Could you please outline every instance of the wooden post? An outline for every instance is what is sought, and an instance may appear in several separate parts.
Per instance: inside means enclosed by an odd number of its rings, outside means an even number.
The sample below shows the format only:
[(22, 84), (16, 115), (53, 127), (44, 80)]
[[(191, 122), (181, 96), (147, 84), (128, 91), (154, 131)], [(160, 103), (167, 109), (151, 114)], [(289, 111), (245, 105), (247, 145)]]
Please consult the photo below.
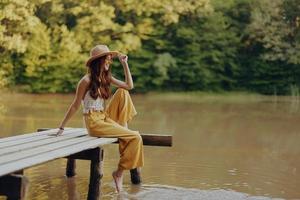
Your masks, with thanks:
[(141, 182), (141, 178), (139, 170), (136, 168), (135, 169), (131, 169), (130, 171), (131, 179), (132, 184), (140, 184)]
[(72, 177), (76, 175), (75, 168), (76, 170), (76, 160), (72, 158), (67, 158), (66, 174), (66, 176), (69, 177), (67, 178)]
[(103, 156), (103, 152), (102, 148), (98, 147), (97, 149), (96, 147), (96, 155), (93, 155), (90, 166), (90, 178), (88, 196), (87, 200), (96, 200), (99, 198), (100, 194), (100, 187), (101, 183), (100, 181), (103, 175), (102, 173), (100, 161), (101, 163)]
[(3, 195), (7, 196), (7, 200), (17, 200), (21, 199), (22, 181), (23, 176), (22, 175), (18, 175), (10, 174), (12, 175), (8, 175), (0, 177), (0, 194)]

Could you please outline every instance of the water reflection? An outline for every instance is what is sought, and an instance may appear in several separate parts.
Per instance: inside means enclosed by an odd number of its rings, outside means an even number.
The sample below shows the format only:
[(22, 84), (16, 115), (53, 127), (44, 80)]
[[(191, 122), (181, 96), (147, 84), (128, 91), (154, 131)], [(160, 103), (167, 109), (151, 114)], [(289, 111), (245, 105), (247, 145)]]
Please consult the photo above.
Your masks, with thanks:
[[(298, 158), (300, 153), (300, 142), (299, 126), (300, 116), (299, 101), (286, 97), (243, 96), (223, 97), (205, 96), (163, 95), (133, 95), (133, 100), (139, 113), (128, 127), (146, 133), (164, 133), (173, 135), (174, 146), (170, 148), (162, 147), (145, 147), (146, 163), (142, 173), (144, 185), (136, 188), (130, 184), (128, 173), (125, 178), (125, 193), (118, 196), (115, 192), (112, 180), (110, 175), (118, 161), (118, 150), (117, 145), (110, 145), (105, 147), (104, 175), (101, 188), (102, 192), (101, 199), (149, 199), (153, 198), (162, 199), (175, 199), (181, 197), (180, 192), (195, 199), (222, 196), (233, 199), (246, 198), (246, 194), (250, 195), (249, 199), (269, 199), (274, 197), (290, 199), (300, 199), (299, 187), (300, 183), (300, 162)], [(73, 95), (39, 95), (9, 94), (2, 97), (2, 102), (7, 111), (0, 123), (0, 137), (32, 131), (42, 127), (56, 127), (72, 99)], [(28, 194), (30, 200), (57, 199), (67, 199), (72, 197), (86, 200), (89, 180), (89, 162), (79, 161), (77, 168), (77, 177), (72, 180), (67, 180), (64, 175), (66, 161), (62, 159), (24, 170), (31, 183)], [(69, 126), (82, 127), (82, 117), (79, 111), (74, 119), (70, 122)], [(173, 185), (181, 189), (165, 188), (166, 185)], [(184, 188), (197, 188), (192, 190)]]
[(27, 199), (27, 195), (29, 187), (30, 187), (29, 180), (25, 175), (22, 179), (21, 194), (21, 200), (25, 200)]
[(80, 194), (77, 190), (76, 185), (76, 177), (72, 177), (70, 178), (66, 178), (67, 189), (68, 195), (68, 200), (80, 200)]

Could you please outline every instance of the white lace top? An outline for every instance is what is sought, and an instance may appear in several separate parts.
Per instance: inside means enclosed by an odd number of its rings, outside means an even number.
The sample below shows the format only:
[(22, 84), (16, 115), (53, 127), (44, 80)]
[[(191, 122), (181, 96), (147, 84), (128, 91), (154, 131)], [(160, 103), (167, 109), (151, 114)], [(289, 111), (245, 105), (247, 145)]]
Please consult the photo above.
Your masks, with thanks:
[(103, 111), (104, 109), (104, 99), (99, 97), (95, 100), (90, 96), (90, 92), (88, 90), (87, 93), (85, 95), (84, 99), (82, 101), (83, 113), (87, 113), (91, 110)]

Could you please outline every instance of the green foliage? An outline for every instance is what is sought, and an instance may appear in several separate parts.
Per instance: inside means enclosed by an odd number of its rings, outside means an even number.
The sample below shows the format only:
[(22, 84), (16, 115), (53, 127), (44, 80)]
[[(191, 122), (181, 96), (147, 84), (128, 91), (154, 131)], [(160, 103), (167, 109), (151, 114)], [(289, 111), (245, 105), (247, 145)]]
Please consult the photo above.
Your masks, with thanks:
[[(289, 94), (292, 88), (300, 87), (300, 8), (299, 0), (195, 0), (103, 0), (83, 1), (61, 0), (2, 0), (0, 4), (0, 87), (10, 87), (17, 86), (25, 91), (32, 92), (69, 92), (74, 91), (77, 82), (86, 70), (84, 65), (91, 47), (100, 43), (108, 44), (111, 49), (115, 49), (129, 54), (129, 64), (134, 79), (135, 91), (146, 92), (150, 90), (247, 90), (269, 94)], [(113, 72), (118, 78), (123, 78), (123, 68), (116, 61), (113, 65)]]
[(252, 20), (248, 27), (249, 38), (254, 45), (259, 45), (263, 47), (263, 50), (261, 55), (264, 60), (271, 61), (282, 61), (287, 63), (296, 64), (300, 64), (300, 47), (298, 41), (295, 40), (293, 32), (293, 28), (284, 18), (284, 9), (282, 4), (282, 0), (276, 0), (272, 1), (266, 0), (258, 0), (254, 9), (251, 16)]

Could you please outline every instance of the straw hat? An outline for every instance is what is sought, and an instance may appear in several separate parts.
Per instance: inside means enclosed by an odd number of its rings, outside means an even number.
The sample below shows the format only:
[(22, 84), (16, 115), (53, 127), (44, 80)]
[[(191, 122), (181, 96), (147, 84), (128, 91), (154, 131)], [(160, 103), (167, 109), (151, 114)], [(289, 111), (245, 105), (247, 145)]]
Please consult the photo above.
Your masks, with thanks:
[(116, 56), (120, 53), (117, 51), (110, 51), (107, 45), (97, 45), (91, 49), (90, 53), (90, 57), (86, 63), (86, 66), (89, 66), (93, 60), (94, 60), (103, 56), (111, 54), (113, 58), (114, 57)]

